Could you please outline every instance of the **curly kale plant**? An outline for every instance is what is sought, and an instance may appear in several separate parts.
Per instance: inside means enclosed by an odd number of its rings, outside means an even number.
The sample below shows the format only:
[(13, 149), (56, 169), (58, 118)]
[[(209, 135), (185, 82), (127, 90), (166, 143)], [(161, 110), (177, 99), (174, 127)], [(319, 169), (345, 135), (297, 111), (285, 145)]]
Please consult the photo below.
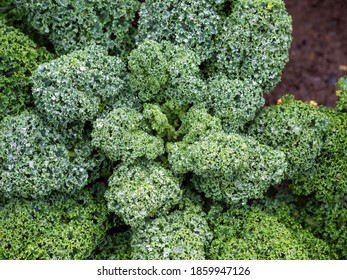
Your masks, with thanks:
[(301, 222), (318, 237), (323, 239), (334, 247), (340, 258), (347, 258), (347, 222), (347, 206), (346, 202), (347, 194), (347, 160), (346, 156), (347, 138), (347, 117), (345, 112), (340, 112), (341, 108), (330, 108), (322, 107), (318, 110), (328, 117), (330, 124), (326, 133), (326, 139), (320, 155), (313, 167), (313, 172), (306, 177), (297, 179), (290, 184), (291, 189), (295, 195), (306, 196), (306, 203), (302, 210), (304, 217)]
[(179, 179), (172, 174), (171, 171), (154, 162), (140, 162), (132, 165), (122, 165), (117, 168), (109, 180), (109, 190), (106, 192), (105, 197), (108, 203), (108, 209), (114, 212), (122, 218), (129, 225), (136, 227), (144, 223), (146, 218), (155, 216), (168, 214), (170, 209), (179, 202), (182, 196), (182, 192)]
[(303, 204), (306, 199), (294, 195), (287, 189), (283, 189), (278, 191), (275, 195), (261, 200), (253, 201), (251, 207), (256, 207), (276, 218), (279, 222), (287, 228), (295, 238), (298, 241), (305, 247), (309, 257), (309, 259), (319, 259), (323, 260), (332, 259), (338, 259), (338, 254), (333, 244), (314, 234), (302, 221), (304, 220), (311, 224), (312, 220), (311, 217), (307, 216), (304, 209), (302, 208)]
[(264, 105), (264, 99), (262, 95), (263, 90), (252, 80), (246, 80), (230, 79), (224, 75), (217, 75), (205, 81), (202, 76), (199, 69), (199, 60), (195, 53), (184, 47), (178, 46), (166, 41), (160, 43), (147, 40), (130, 53), (128, 64), (130, 69), (129, 82), (130, 87), (142, 102), (152, 102), (162, 104), (169, 101), (174, 103), (183, 108), (192, 104), (203, 104), (209, 111), (213, 115), (221, 119), (224, 127), (228, 131), (238, 131), (248, 122), (253, 119), (257, 110)]
[(284, 4), (282, 0), (265, 1), (261, 0), (238, 0), (232, 1), (231, 13), (225, 20), (217, 38), (216, 57), (216, 68), (226, 74), (231, 79), (251, 80), (266, 92), (272, 90), (280, 80), (281, 74), (284, 67), (288, 60), (288, 52), (291, 42), (291, 18), (287, 13)]
[(66, 129), (72, 126), (83, 127), (87, 121), (92, 121), (102, 113), (107, 106), (111, 106), (119, 100), (125, 86), (125, 65), (118, 57), (108, 56), (106, 49), (100, 46), (93, 45), (82, 50), (78, 50), (59, 57), (45, 64), (41, 64), (34, 73), (32, 77), (33, 87), (33, 95), (36, 108), (47, 121), (60, 130)]
[(98, 244), (102, 242), (108, 227), (107, 216), (107, 209), (102, 199), (93, 197), (89, 192), (83, 192), (74, 197), (68, 197), (65, 195), (53, 195), (46, 199), (31, 200), (13, 199), (4, 205), (0, 207), (0, 259), (44, 259), (49, 260), (56, 259), (84, 259), (88, 258)]
[[(31, 1), (14, 0), (15, 7), (6, 24), (0, 22), (0, 236), (0, 259), (135, 259), (151, 260), (236, 259), (346, 259), (346, 208), (346, 80), (342, 77), (337, 84), (340, 98), (336, 108), (330, 109), (295, 100), (289, 96), (282, 97), (276, 106), (265, 107), (263, 94), (275, 87), (288, 58), (288, 51), (291, 41), (291, 20), (282, 0), (207, 0), (159, 1), (89, 0)], [(27, 38), (39, 38), (34, 34), (24, 35), (9, 25), (22, 26), (31, 25), (50, 40), (53, 45)], [(55, 57), (40, 47), (56, 50)], [(30, 32), (31, 28), (22, 28), (23, 33)], [(13, 22), (14, 14), (22, 15)]]
[[(268, 213), (255, 206), (251, 207), (246, 207), (238, 209), (231, 209), (226, 212), (222, 212), (217, 208), (211, 210), (209, 214), (210, 222), (213, 229), (214, 237), (209, 248), (208, 255), (210, 259), (217, 259), (221, 260), (230, 259), (266, 260), (293, 259), (329, 258), (328, 254), (329, 250), (326, 244), (311, 236), (301, 228), (297, 232), (293, 231), (283, 223), (274, 215)], [(315, 254), (320, 251), (324, 252), (319, 257)]]
[(125, 108), (121, 107), (113, 110), (103, 118), (97, 119), (92, 134), (92, 145), (102, 150), (108, 158), (109, 158), (113, 161), (123, 160), (124, 161), (131, 161), (143, 157), (153, 160), (164, 153), (164, 143), (161, 138), (150, 134), (151, 131), (142, 114), (135, 110), (130, 108)]
[(223, 123), (223, 127), (226, 131), (233, 132), (237, 132), (243, 128), (245, 124), (253, 119), (257, 111), (264, 105), (265, 101), (262, 95), (262, 89), (258, 87), (252, 80), (246, 80), (230, 79), (223, 75), (218, 75), (208, 80), (206, 93), (203, 99), (204, 104), (211, 112), (211, 114), (221, 119)]
[(288, 60), (288, 49), (291, 43), (291, 19), (286, 10), (282, 0), (271, 1), (253, 0), (223, 1), (194, 1), (190, 0), (180, 1), (161, 1), (149, 0), (142, 5), (140, 11), (138, 42), (142, 42), (147, 39), (158, 41), (169, 41), (175, 44), (184, 46), (196, 52), (200, 59), (212, 65), (211, 69), (215, 68), (225, 73), (230, 79), (252, 80), (265, 91), (271, 90), (279, 81), (282, 70)]
[(69, 151), (64, 144), (61, 144), (61, 137), (44, 124), (42, 120), (35, 114), (26, 111), (16, 116), (9, 116), (3, 119), (0, 125), (0, 194), (9, 197), (16, 196), (30, 198), (35, 198), (49, 194), (54, 191), (58, 191), (68, 193), (73, 193), (87, 185), (88, 179), (88, 173), (85, 158), (73, 155), (73, 151)]
[(128, 48), (129, 40), (131, 40), (132, 21), (139, 6), (139, 2), (135, 0), (114, 0), (110, 1), (102, 0), (84, 0), (80, 1), (66, 0), (62, 1), (46, 0), (41, 1), (33, 0), (13, 0), (18, 8), (23, 9), (33, 27), (37, 29), (40, 33), (47, 35), (53, 44), (58, 54), (65, 54), (83, 47), (87, 44), (94, 43), (102, 45), (116, 53), (125, 52)]
[(249, 135), (254, 136), (259, 142), (270, 146), (285, 153), (288, 164), (288, 169), (286, 173), (286, 179), (294, 179), (304, 175), (312, 169), (318, 156), (319, 156), (324, 143), (325, 135), (329, 122), (328, 118), (322, 113), (315, 109), (313, 105), (299, 101), (295, 101), (292, 96), (286, 96), (279, 100), (279, 105), (268, 107), (261, 111), (257, 117), (253, 121), (248, 130)]
[(218, 32), (221, 19), (217, 12), (217, 6), (213, 3), (216, 1), (204, 0), (200, 1), (190, 0), (177, 1), (173, 0), (162, 1), (152, 0), (147, 0), (141, 7), (140, 12), (138, 41), (142, 42), (146, 39), (157, 41), (169, 41), (178, 45), (183, 45), (195, 51), (203, 61), (213, 54), (215, 46), (215, 38)]
[[(205, 135), (209, 133), (215, 132), (219, 132), (223, 131), (222, 127), (222, 123), (220, 119), (209, 114), (207, 109), (202, 106), (195, 105), (190, 108), (187, 112), (180, 117), (181, 124), (177, 132), (182, 138), (183, 142), (191, 144), (195, 142)], [(167, 149), (170, 150), (170, 148)]]
[(157, 218), (139, 227), (134, 228), (131, 243), (132, 254), (131, 252), (132, 259), (139, 260), (145, 259), (150, 260), (201, 260), (205, 259), (205, 251), (212, 238), (212, 235), (207, 223), (206, 216), (199, 205), (194, 204), (185, 196), (182, 203), (183, 208)]
[(130, 243), (132, 234), (130, 230), (123, 232), (117, 232), (111, 235), (107, 235), (102, 242), (91, 255), (89, 259), (96, 260), (127, 260), (131, 259), (131, 248)]
[(29, 81), (30, 77), (39, 64), (49, 60), (53, 57), (50, 53), (43, 48), (37, 48), (34, 42), (18, 30), (12, 27), (8, 26), (0, 19), (0, 120), (5, 116), (9, 114), (18, 114), (31, 104)]
[(186, 105), (200, 100), (199, 96), (203, 94), (204, 82), (199, 78), (200, 72), (199, 67), (200, 61), (195, 53), (184, 47), (175, 45), (167, 41), (159, 42), (146, 40), (145, 42), (131, 52), (129, 56), (128, 66), (131, 72), (129, 76), (129, 84), (131, 88), (138, 96), (141, 101), (146, 102), (151, 102), (162, 103), (166, 101), (173, 100), (180, 104)]
[(317, 110), (322, 114), (326, 116), (329, 121), (328, 129), (326, 132), (325, 140), (319, 157), (315, 162), (312, 168), (313, 172), (302, 178), (293, 181), (290, 188), (298, 195), (307, 195), (314, 194), (317, 199), (327, 202), (335, 202), (337, 197), (343, 195), (339, 198), (344, 200), (343, 196), (347, 193), (346, 189), (347, 185), (345, 173), (347, 169), (347, 160), (345, 156), (345, 148), (347, 145), (347, 126), (346, 113), (342, 113), (334, 109), (323, 107), (321, 107)]
[(285, 160), (285, 155), (281, 152), (264, 145), (259, 144), (256, 140), (236, 134), (227, 134), (223, 132), (215, 132), (202, 137), (191, 144), (183, 142), (172, 143), (168, 143), (167, 148), (169, 154), (168, 159), (174, 171), (181, 174), (192, 172), (196, 175), (193, 180), (197, 189), (205, 193), (206, 197), (210, 197), (214, 200), (234, 204), (246, 203), (247, 200), (262, 197), (265, 191), (272, 185), (278, 184), (283, 179), (287, 164)]
[(321, 239), (328, 243), (338, 257), (338, 259), (347, 259), (347, 214), (346, 191), (344, 191), (341, 198), (341, 192), (334, 202), (328, 202), (312, 198), (308, 198), (304, 206), (298, 210), (301, 211), (300, 221), (304, 227), (314, 234), (316, 237)]

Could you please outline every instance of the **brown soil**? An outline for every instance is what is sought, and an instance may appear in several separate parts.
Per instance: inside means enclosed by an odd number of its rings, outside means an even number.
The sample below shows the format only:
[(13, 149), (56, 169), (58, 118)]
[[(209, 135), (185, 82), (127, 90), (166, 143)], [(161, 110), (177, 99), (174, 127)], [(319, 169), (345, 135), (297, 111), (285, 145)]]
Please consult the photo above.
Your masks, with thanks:
[(293, 39), (292, 46), (289, 52), (289, 62), (283, 72), (282, 81), (266, 98), (268, 104), (273, 104), (282, 96), (287, 93), (295, 95), (297, 99), (308, 101), (314, 100), (319, 104), (334, 106), (337, 101), (335, 83), (339, 77), (347, 75), (347, 42), (347, 0), (285, 0), (286, 7), (293, 20)]

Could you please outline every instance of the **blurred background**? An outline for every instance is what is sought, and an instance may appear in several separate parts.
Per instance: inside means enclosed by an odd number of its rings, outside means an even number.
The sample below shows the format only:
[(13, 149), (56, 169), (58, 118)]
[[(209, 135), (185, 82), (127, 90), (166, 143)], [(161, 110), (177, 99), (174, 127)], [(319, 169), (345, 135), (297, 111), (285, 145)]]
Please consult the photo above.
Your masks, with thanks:
[(287, 93), (295, 95), (298, 99), (308, 101), (313, 100), (320, 104), (331, 106), (335, 106), (337, 98), (336, 93), (335, 83), (339, 77), (347, 75), (347, 0), (284, 0), (287, 9), (293, 20), (293, 39), (292, 46), (289, 52), (289, 62), (283, 72), (282, 81), (271, 93), (267, 95), (267, 104), (271, 104), (276, 103), (277, 99)]

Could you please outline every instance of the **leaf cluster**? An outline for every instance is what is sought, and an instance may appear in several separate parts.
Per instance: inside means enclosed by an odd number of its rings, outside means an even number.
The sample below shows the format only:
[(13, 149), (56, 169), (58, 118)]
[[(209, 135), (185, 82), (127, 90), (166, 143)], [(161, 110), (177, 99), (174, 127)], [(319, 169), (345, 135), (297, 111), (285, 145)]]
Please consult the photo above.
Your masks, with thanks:
[[(288, 50), (291, 40), (291, 21), (282, 0), (155, 1), (91, 0), (29, 1), (13, 0), (24, 26), (30, 25), (49, 40), (56, 52), (55, 56), (40, 48), (28, 37), (13, 27), (10, 13), (6, 23), (0, 22), (1, 75), (0, 91), (0, 258), (5, 259), (234, 259), (311, 259), (346, 258), (346, 186), (345, 181), (346, 119), (344, 105), (345, 86), (343, 78), (337, 83), (342, 93), (337, 108), (316, 107), (288, 96), (283, 97), (278, 104), (264, 108), (263, 94), (274, 87), (288, 58)], [(281, 183), (286, 185), (283, 192), (278, 190)]]

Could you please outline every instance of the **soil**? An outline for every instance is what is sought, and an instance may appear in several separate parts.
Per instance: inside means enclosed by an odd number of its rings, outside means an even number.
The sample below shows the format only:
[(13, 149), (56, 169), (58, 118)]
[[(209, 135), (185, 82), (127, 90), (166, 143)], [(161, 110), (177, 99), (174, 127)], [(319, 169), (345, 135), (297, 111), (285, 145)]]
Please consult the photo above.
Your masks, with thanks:
[(289, 93), (295, 95), (297, 99), (308, 101), (313, 100), (321, 105), (334, 106), (337, 100), (335, 84), (338, 78), (347, 74), (347, 0), (284, 0), (287, 9), (293, 20), (293, 41), (289, 53), (289, 62), (286, 66), (283, 72), (282, 80), (272, 92), (267, 95), (267, 104), (273, 104), (283, 95)]

